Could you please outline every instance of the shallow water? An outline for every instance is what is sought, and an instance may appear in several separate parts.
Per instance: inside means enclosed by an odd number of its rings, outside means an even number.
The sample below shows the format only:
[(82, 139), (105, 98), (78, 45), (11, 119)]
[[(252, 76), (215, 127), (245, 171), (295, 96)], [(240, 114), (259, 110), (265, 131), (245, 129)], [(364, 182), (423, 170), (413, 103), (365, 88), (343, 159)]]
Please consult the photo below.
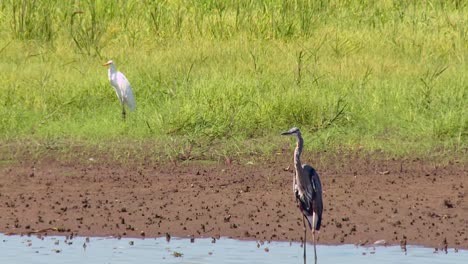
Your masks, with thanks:
[[(243, 241), (224, 238), (218, 239), (214, 244), (211, 238), (201, 239), (195, 239), (194, 244), (188, 239), (173, 238), (168, 243), (165, 238), (149, 238), (145, 239), (125, 238), (120, 239), (110, 238), (94, 238), (76, 237), (70, 240), (60, 236), (51, 236), (40, 238), (33, 236), (7, 236), (0, 234), (0, 263), (14, 263), (18, 264), (43, 263), (51, 264), (58, 263), (175, 263), (266, 263), (302, 263), (302, 254), (303, 250), (299, 243), (279, 242), (264, 243), (262, 246), (255, 241)], [(447, 255), (443, 252), (433, 253), (434, 249), (415, 246), (408, 246), (406, 256), (399, 246), (383, 247), (357, 247), (353, 245), (327, 246), (317, 245), (318, 263), (437, 263), (468, 263), (468, 250), (459, 250), (449, 249)], [(313, 263), (313, 246), (308, 243), (308, 263)], [(178, 253), (183, 254), (177, 257)]]

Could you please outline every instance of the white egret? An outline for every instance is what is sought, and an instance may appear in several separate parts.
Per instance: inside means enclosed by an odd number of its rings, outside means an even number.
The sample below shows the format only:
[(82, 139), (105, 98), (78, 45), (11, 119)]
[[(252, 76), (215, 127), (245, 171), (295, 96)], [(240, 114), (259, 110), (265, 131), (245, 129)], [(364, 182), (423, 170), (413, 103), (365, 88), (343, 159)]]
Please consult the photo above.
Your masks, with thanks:
[(116, 66), (112, 60), (110, 60), (102, 66), (109, 66), (108, 72), (108, 76), (110, 83), (113, 87), (118, 97), (122, 107), (122, 116), (125, 121), (126, 115), (125, 106), (129, 108), (131, 112), (134, 111), (136, 107), (136, 104), (132, 89), (130, 84), (126, 77), (120, 72), (116, 70)]

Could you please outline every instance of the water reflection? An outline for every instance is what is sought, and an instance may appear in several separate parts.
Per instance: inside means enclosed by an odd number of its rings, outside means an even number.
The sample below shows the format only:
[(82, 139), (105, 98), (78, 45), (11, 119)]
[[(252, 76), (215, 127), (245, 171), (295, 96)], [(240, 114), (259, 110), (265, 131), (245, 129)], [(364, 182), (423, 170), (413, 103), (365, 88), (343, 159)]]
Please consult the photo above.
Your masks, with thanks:
[[(189, 239), (171, 238), (169, 243), (166, 238), (150, 239), (152, 238), (140, 239), (124, 238), (120, 239), (110, 238), (89, 238), (81, 237), (69, 238), (57, 236), (44, 237), (40, 238), (33, 236), (6, 236), (0, 234), (0, 263), (45, 263), (49, 264), (60, 263), (180, 263), (269, 263), (302, 263), (302, 249), (299, 243), (280, 242), (262, 243), (255, 241), (242, 241), (224, 238), (215, 240), (210, 238), (202, 239)], [(319, 263), (452, 263), (467, 263), (468, 255), (468, 250), (460, 250), (448, 249), (448, 255), (443, 252), (433, 253), (435, 249), (406, 245), (406, 255), (399, 246), (385, 247), (357, 247), (353, 245), (331, 246), (318, 245), (317, 249)], [(308, 261), (313, 264), (313, 258)]]

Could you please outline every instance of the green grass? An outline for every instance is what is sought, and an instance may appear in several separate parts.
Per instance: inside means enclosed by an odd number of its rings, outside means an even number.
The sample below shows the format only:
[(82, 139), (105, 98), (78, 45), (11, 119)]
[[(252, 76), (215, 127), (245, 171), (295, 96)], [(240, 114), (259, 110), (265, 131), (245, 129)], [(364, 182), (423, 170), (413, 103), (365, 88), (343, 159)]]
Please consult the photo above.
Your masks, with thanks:
[[(464, 1), (330, 1), (256, 1), (252, 0), (234, 1), (117, 1), (113, 0), (59, 1), (8, 0), (0, 2), (0, 145), (4, 146), (0, 153), (9, 153), (13, 149), (47, 149), (51, 146), (75, 153), (72, 149), (93, 148), (125, 157), (135, 154), (185, 158), (199, 157), (211, 159), (253, 153), (270, 154), (285, 145), (286, 139), (277, 135), (282, 131), (298, 125), (303, 131), (309, 151), (379, 151), (398, 156), (427, 155), (460, 156), (466, 155), (468, 128), (468, 7)], [(111, 58), (132, 83), (137, 102), (137, 111), (129, 114), (127, 122), (122, 122), (117, 98), (107, 79), (107, 69), (99, 65)]]

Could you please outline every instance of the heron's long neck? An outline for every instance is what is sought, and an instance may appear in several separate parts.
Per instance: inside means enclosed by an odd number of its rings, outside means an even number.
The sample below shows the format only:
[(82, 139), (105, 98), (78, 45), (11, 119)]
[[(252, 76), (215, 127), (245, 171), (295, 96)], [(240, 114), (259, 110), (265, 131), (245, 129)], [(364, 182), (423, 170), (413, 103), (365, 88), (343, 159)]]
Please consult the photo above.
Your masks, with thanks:
[(300, 160), (301, 152), (302, 154), (303, 144), (304, 144), (303, 139), (300, 134), (297, 137), (297, 140), (298, 138), (296, 148), (294, 154), (294, 165), (296, 169), (296, 172), (298, 172), (302, 170), (302, 165)]

